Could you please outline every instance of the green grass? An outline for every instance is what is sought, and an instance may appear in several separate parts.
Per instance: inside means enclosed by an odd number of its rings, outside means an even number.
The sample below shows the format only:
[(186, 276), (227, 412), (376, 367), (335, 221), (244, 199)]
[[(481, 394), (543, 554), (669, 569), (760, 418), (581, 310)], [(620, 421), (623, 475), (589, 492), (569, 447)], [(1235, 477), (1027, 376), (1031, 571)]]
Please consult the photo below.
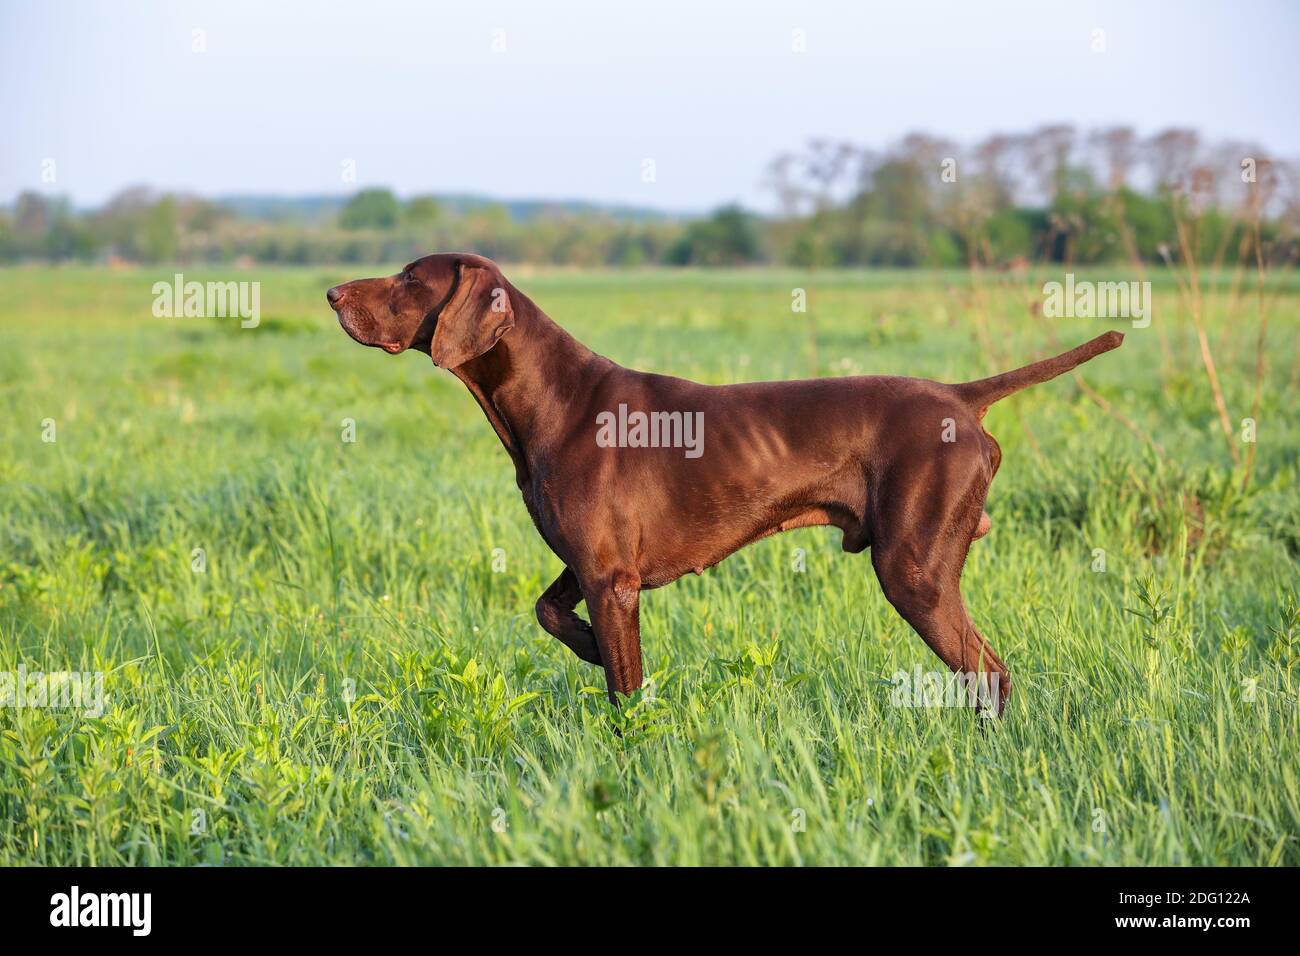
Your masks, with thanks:
[[(643, 646), (654, 689), (611, 718), (600, 675), (539, 629), (532, 603), (561, 567), (532, 528), (499, 442), (462, 385), (415, 353), (394, 358), (355, 346), (338, 328), (322, 296), (348, 269), (248, 272), (262, 281), (262, 326), (242, 331), (235, 320), (152, 318), (152, 272), (30, 268), (0, 271), (0, 671), (104, 671), (109, 709), (98, 719), (71, 710), (0, 708), (0, 864), (265, 863), (1300, 864), (1297, 666), (1300, 661), (1300, 432), (1288, 370), (1300, 343), (1300, 291), (1291, 280), (1274, 303), (1254, 478), (1245, 494), (1218, 427), (1191, 324), (1168, 277), (1157, 277), (1156, 325), (1041, 319), (1030, 312), (1037, 286), (990, 278), (982, 298), (963, 274), (511, 273), (516, 283), (583, 341), (624, 364), (716, 382), (808, 375), (811, 359), (804, 317), (790, 314), (791, 287), (812, 289), (821, 374), (900, 373), (957, 381), (990, 373), (975, 343), (980, 300), (1002, 369), (1069, 347), (1113, 325), (1129, 332), (1125, 347), (1086, 366), (1087, 381), (1165, 450), (1162, 458), (1064, 378), (997, 405), (985, 422), (1006, 455), (989, 500), (993, 532), (973, 546), (963, 588), (973, 617), (1010, 665), (1017, 690), (1002, 721), (979, 721), (966, 711), (891, 706), (891, 674), (939, 663), (883, 600), (866, 555), (843, 555), (836, 532), (813, 528), (761, 541), (708, 572), (643, 596)], [(1256, 321), (1249, 292), (1230, 323), (1227, 285), (1208, 299), (1209, 325), (1234, 425), (1251, 412)], [(42, 442), (42, 420), (54, 419), (58, 441)], [(356, 420), (356, 443), (340, 441), (346, 418)], [(792, 570), (794, 548), (806, 550), (806, 572)], [(192, 571), (193, 549), (205, 550), (206, 572)]]

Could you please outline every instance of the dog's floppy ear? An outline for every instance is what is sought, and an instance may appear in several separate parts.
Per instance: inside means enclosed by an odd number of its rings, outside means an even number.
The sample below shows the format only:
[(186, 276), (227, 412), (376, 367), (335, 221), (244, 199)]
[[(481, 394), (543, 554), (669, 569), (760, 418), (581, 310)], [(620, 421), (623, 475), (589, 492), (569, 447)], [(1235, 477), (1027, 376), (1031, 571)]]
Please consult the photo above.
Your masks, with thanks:
[(439, 315), (430, 345), (430, 355), (435, 365), (448, 369), (455, 368), (488, 351), (515, 323), (515, 317), (506, 283), (499, 269), (489, 260), (476, 256), (465, 256), (456, 265), (456, 285), (450, 298)]

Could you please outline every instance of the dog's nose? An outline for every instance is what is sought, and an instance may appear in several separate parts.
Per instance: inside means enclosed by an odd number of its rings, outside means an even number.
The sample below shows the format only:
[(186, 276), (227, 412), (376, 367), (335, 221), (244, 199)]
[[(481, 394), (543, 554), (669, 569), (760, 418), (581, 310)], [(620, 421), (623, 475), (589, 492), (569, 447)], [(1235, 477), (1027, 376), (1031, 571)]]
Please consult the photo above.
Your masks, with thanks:
[(331, 307), (337, 306), (338, 303), (343, 295), (341, 286), (337, 286), (327, 290), (327, 300)]

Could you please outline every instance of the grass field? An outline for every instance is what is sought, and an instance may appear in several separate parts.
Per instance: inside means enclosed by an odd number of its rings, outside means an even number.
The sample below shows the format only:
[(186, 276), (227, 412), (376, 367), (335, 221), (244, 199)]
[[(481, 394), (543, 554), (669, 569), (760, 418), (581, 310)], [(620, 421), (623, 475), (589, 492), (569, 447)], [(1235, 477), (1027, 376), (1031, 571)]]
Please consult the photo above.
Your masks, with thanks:
[[(1129, 333), (1123, 348), (1084, 367), (1105, 412), (1068, 376), (997, 405), (985, 421), (1006, 455), (988, 502), (994, 529), (973, 547), (963, 587), (973, 617), (1009, 664), (1017, 689), (1002, 721), (980, 721), (964, 710), (892, 705), (893, 674), (940, 665), (883, 599), (866, 555), (842, 554), (837, 531), (811, 528), (761, 541), (709, 572), (643, 596), (641, 633), (653, 689), (611, 718), (602, 676), (540, 630), (532, 603), (561, 568), (531, 526), (505, 453), (464, 387), (416, 353), (393, 358), (350, 342), (323, 301), (324, 289), (356, 274), (349, 269), (186, 274), (187, 279), (260, 279), (262, 324), (249, 330), (230, 319), (154, 319), (151, 286), (174, 272), (25, 268), (0, 272), (0, 672), (103, 671), (107, 708), (98, 718), (74, 709), (0, 707), (0, 864), (653, 864), (1300, 864), (1297, 668), (1300, 663), (1300, 431), (1293, 361), (1300, 344), (1300, 283), (1276, 287), (1252, 481), (1228, 456), (1191, 320), (1169, 276), (1156, 276), (1155, 323), (1043, 319), (1030, 313), (1042, 281), (927, 273), (507, 273), (552, 316), (593, 348), (625, 364), (715, 382), (808, 376), (813, 362), (805, 316), (790, 314), (792, 287), (811, 289), (820, 374), (892, 373), (959, 381), (1022, 364), (1114, 327)], [(1252, 410), (1257, 319), (1248, 285), (1235, 305), (1227, 279), (1206, 296), (1207, 324), (1235, 434)]]

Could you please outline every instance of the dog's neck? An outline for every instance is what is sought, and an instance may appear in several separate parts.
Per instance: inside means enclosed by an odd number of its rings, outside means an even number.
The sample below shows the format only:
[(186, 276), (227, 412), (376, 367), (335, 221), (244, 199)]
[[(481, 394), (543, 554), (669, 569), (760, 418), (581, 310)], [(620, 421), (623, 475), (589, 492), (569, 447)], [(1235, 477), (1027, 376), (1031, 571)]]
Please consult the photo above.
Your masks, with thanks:
[(511, 299), (516, 324), (486, 353), (451, 370), (470, 389), (515, 464), (517, 484), (522, 488), (528, 480), (529, 470), (525, 450), (542, 451), (560, 438), (559, 430), (563, 423), (541, 414), (541, 409), (570, 407), (589, 393), (596, 380), (615, 364), (591, 351), (541, 311), (532, 301), (511, 287)]

